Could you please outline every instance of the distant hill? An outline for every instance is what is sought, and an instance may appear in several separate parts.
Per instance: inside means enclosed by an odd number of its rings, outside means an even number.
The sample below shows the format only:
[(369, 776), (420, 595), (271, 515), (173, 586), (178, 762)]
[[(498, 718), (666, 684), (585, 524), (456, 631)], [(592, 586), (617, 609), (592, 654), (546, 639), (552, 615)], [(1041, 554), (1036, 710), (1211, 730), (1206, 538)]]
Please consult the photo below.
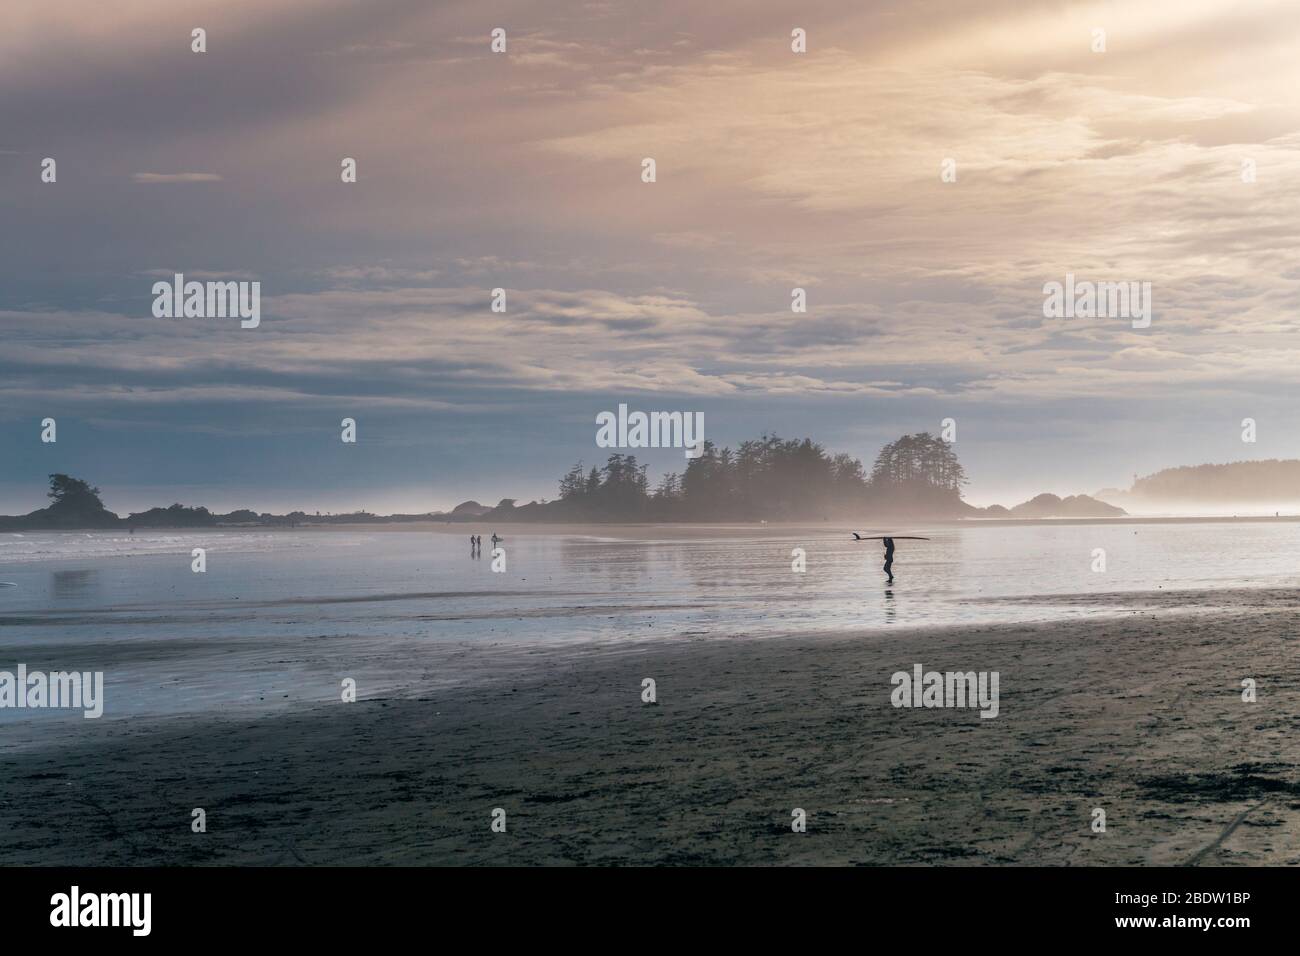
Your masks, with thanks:
[(485, 506), (474, 500), (469, 500), (454, 507), (449, 515), (458, 516), (477, 516), (485, 514), (493, 510), (491, 507)]
[(1079, 495), (1062, 498), (1050, 493), (1044, 493), (1010, 509), (1010, 516), (1020, 518), (1077, 517), (1116, 517), (1123, 516), (1127, 513), (1124, 509), (1098, 500), (1087, 495)]
[(1097, 493), (1112, 501), (1128, 498), (1175, 502), (1182, 501), (1237, 503), (1300, 501), (1300, 460), (1285, 460), (1272, 459), (1168, 468), (1137, 479), (1128, 493), (1116, 493), (1110, 489)]

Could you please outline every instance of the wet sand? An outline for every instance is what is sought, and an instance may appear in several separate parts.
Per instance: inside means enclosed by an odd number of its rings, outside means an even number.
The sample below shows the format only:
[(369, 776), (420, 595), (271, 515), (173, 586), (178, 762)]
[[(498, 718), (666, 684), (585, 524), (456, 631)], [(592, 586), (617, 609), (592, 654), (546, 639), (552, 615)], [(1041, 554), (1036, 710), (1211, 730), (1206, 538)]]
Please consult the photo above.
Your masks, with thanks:
[[(1118, 594), (1134, 611), (1067, 623), (751, 639), (741, 635), (563, 647), (432, 645), (403, 695), (296, 708), (267, 716), (83, 722), (73, 739), (0, 759), (0, 864), (1049, 864), (1300, 864), (1300, 777), (1295, 740), (1300, 729), (1300, 591)], [(893, 708), (889, 675), (918, 663), (937, 670), (998, 670), (1001, 715), (982, 720), (975, 710)], [(446, 687), (429, 678), (442, 664), (472, 678)], [(1258, 703), (1242, 703), (1243, 677), (1258, 681)], [(644, 677), (656, 679), (658, 704), (641, 703)], [(807, 810), (807, 833), (791, 832), (791, 810)], [(194, 807), (206, 809), (207, 833), (190, 832)], [(506, 833), (490, 832), (491, 813), (506, 810)], [(1106, 810), (1106, 833), (1090, 829), (1095, 807)]]

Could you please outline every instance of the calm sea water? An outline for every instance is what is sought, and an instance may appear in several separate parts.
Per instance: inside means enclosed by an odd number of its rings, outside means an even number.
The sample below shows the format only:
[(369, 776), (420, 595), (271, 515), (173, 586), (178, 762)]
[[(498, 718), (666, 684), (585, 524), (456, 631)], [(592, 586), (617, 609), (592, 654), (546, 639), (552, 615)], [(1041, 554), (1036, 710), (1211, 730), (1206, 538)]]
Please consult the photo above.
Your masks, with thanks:
[[(128, 640), (155, 638), (160, 626), (172, 637), (340, 633), (462, 639), (480, 637), (526, 640), (615, 637), (653, 624), (668, 633), (684, 631), (757, 632), (809, 628), (866, 628), (1042, 618), (1104, 610), (1106, 602), (1076, 607), (988, 604), (978, 598), (1095, 593), (1163, 588), (1288, 585), (1300, 574), (1300, 523), (978, 526), (926, 531), (932, 541), (898, 541), (892, 586), (885, 585), (880, 542), (855, 543), (841, 533), (774, 533), (749, 537), (679, 538), (633, 541), (591, 536), (517, 535), (505, 541), (506, 571), (492, 573), (489, 540), (480, 560), (471, 559), (466, 536), (412, 532), (221, 532), (0, 534), (0, 580), (17, 586), (0, 588), (0, 624), (7, 642), (59, 635)], [(207, 549), (207, 572), (191, 572), (191, 548)], [(793, 548), (806, 551), (806, 574), (791, 571)], [(1106, 550), (1106, 572), (1092, 571), (1096, 547)]]
[[(598, 536), (519, 534), (506, 539), (506, 573), (492, 573), (488, 529), (465, 529), (464, 535), (425, 532), (117, 532), (0, 534), (0, 646), (30, 666), (90, 667), (95, 660), (113, 660), (109, 684), (118, 683), (109, 713), (179, 713), (235, 703), (257, 706), (337, 694), (338, 674), (363, 673), (371, 686), (398, 686), (429, 641), (569, 641), (799, 632), (1063, 618), (1114, 611), (1113, 591), (1294, 585), (1300, 567), (1300, 523), (969, 526), (915, 531), (932, 541), (898, 541), (893, 585), (884, 584), (880, 542), (857, 544), (841, 532), (772, 530), (751, 535), (625, 541)], [(470, 559), (468, 533), (478, 530), (486, 538), (482, 559)], [(192, 573), (190, 549), (207, 548), (207, 573)], [(1033, 599), (1068, 594), (1097, 596), (1066, 605)], [(807, 573), (791, 571), (792, 549), (806, 550)], [(1096, 548), (1105, 549), (1107, 571), (1092, 571)], [(1022, 602), (989, 601), (989, 597), (1027, 596)]]

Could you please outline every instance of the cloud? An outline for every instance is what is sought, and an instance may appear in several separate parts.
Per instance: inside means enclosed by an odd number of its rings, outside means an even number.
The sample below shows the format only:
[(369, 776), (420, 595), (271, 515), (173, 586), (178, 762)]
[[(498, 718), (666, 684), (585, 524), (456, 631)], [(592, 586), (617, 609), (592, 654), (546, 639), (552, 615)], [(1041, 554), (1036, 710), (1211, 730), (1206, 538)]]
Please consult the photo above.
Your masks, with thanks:
[(216, 280), (221, 281), (244, 280), (255, 280), (259, 278), (255, 273), (244, 271), (217, 271), (187, 268), (177, 268), (173, 269), (156, 269), (142, 270), (139, 274), (150, 278), (173, 279), (176, 274), (183, 274), (187, 280)]
[[(440, 440), (475, 442), (478, 417), (506, 408), (494, 427), (517, 427), (538, 449), (570, 440), (546, 410), (562, 400), (637, 392), (729, 403), (759, 429), (804, 402), (844, 409), (889, 431), (918, 408), (997, 409), (998, 420), (1028, 430), (1051, 408), (1060, 435), (1112, 436), (1115, 409), (1142, 409), (1149, 432), (1103, 450), (1107, 462), (1147, 455), (1152, 432), (1197, 434), (1206, 417), (1290, 402), (1300, 310), (1300, 70), (1292, 49), (1300, 8), (1272, 0), (1156, 0), (1138, 5), (1040, 0), (949, 0), (942, 16), (909, 0), (815, 4), (800, 13), (810, 51), (791, 53), (789, 4), (768, 0), (664, 3), (651, 16), (629, 3), (499, 0), (490, 22), (476, 5), (301, 0), (270, 13), (256, 0), (232, 0), (209, 28), (209, 54), (188, 52), (189, 13), (169, 3), (133, 0), (111, 16), (95, 5), (17, 2), (13, 28), (0, 37), (0, 113), (10, 118), (2, 153), (59, 158), (58, 187), (40, 183), (35, 169), (0, 177), (7, 227), (0, 234), (0, 416), (28, 415), (49, 406), (154, 416), (198, 429), (206, 406), (237, 409), (231, 431), (313, 418), (323, 403), (359, 401), (411, 423), (442, 414)], [(151, 318), (145, 276), (260, 279), (262, 328)], [(1081, 279), (1152, 282), (1155, 314), (1147, 331), (1118, 320), (1044, 320), (1042, 284), (1071, 272)], [(120, 190), (127, 179), (144, 184), (221, 182), (221, 189)], [(814, 409), (796, 425), (807, 434), (848, 425)], [(511, 52), (491, 54), (487, 30), (505, 24)], [(339, 182), (340, 157), (358, 158), (358, 183)], [(790, 313), (791, 287), (808, 290), (808, 313)], [(642, 157), (657, 159), (658, 182), (639, 181)], [(493, 287), (507, 289), (507, 313), (487, 308)], [(1107, 29), (1107, 53), (1090, 52), (1093, 27)], [(940, 181), (944, 159), (956, 161), (957, 182)], [(45, 63), (72, 64), (52, 78)]]
[(219, 174), (195, 172), (165, 173), (144, 172), (137, 172), (132, 174), (133, 181), (140, 183), (189, 183), (222, 181), (223, 177)]

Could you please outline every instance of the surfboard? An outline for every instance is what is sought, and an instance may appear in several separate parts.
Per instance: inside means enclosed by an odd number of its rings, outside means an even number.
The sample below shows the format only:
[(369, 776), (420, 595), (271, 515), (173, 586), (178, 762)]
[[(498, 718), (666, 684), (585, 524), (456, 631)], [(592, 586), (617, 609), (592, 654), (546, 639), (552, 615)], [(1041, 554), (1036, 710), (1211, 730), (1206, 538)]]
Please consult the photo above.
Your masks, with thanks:
[(868, 537), (860, 536), (855, 536), (855, 540), (883, 540), (886, 538), (893, 540), (931, 540), (927, 537), (913, 536), (891, 535), (872, 536)]

